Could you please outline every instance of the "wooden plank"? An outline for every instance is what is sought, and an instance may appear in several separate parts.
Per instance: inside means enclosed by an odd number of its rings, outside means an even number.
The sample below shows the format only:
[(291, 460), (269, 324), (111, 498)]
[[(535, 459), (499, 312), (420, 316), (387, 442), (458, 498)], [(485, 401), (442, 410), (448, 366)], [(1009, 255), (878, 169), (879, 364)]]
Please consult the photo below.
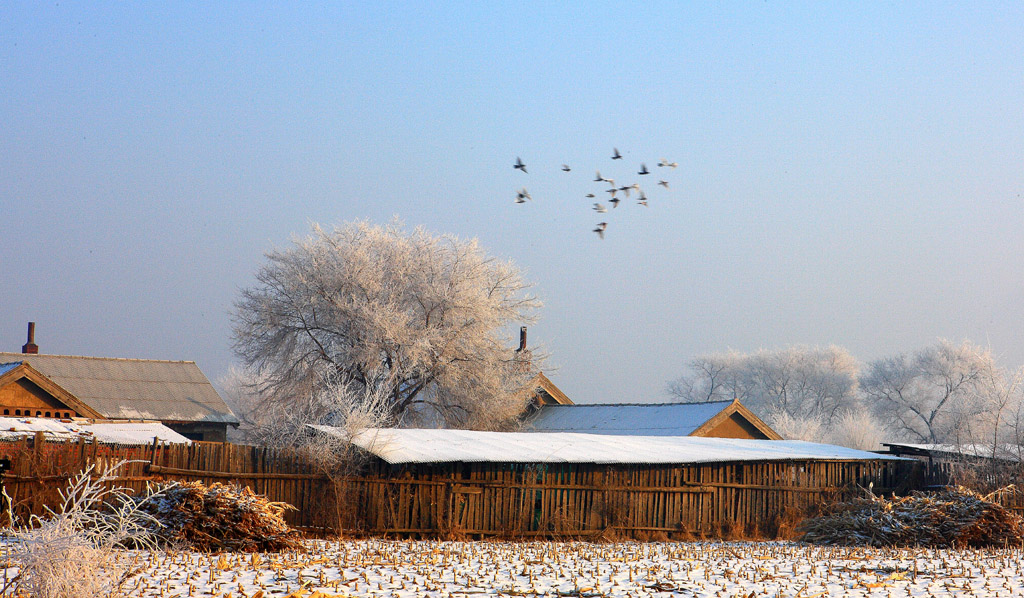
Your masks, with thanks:
[(260, 472), (231, 472), (173, 468), (160, 466), (147, 466), (147, 471), (158, 474), (208, 478), (229, 479), (263, 479), (286, 480), (304, 480), (308, 479), (327, 480), (327, 476), (320, 474), (292, 473)]

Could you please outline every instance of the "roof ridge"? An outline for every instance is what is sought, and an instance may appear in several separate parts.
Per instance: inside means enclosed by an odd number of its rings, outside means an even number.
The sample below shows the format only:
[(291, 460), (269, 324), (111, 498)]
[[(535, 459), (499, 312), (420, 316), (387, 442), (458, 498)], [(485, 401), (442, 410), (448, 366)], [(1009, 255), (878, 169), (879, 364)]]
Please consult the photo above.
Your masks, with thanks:
[(650, 403), (641, 403), (637, 402), (629, 403), (577, 403), (570, 405), (545, 405), (544, 408), (553, 407), (601, 407), (636, 406), (646, 407), (665, 406), (690, 405), (704, 405), (724, 403), (732, 403), (734, 400), (721, 400), (719, 401), (693, 402), (672, 402)]
[(195, 364), (195, 360), (181, 360), (159, 359), (135, 358), (113, 357), (85, 356), (81, 355), (49, 354), (26, 354), (10, 352), (0, 352), (0, 355), (25, 355), (26, 357), (37, 358), (59, 357), (64, 358), (99, 360), (124, 361), (143, 362), (174, 363), (182, 363)]

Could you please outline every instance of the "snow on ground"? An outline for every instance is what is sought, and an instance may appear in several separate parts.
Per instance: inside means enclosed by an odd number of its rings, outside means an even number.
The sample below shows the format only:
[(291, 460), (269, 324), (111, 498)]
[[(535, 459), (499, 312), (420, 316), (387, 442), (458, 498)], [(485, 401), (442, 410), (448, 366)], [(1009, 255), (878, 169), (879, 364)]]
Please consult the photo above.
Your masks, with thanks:
[(875, 598), (963, 596), (992, 597), (1024, 596), (1023, 549), (982, 550), (875, 549), (818, 547), (782, 542), (738, 543), (615, 543), (537, 542), (529, 543), (354, 540), (333, 542), (309, 541), (307, 553), (210, 555), (185, 552), (124, 552), (119, 557), (139, 573), (125, 585), (126, 595), (135, 597), (216, 596), (223, 598), (286, 596), (351, 596), (371, 598), (460, 597), (468, 595), (637, 598), (683, 596), (709, 597), (772, 596), (795, 598), (832, 597), (868, 597)]

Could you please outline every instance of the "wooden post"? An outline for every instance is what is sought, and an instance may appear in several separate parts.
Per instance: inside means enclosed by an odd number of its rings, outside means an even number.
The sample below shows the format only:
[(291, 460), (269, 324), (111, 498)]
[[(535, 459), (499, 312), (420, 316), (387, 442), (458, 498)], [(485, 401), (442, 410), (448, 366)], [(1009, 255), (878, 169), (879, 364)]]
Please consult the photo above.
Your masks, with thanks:
[(39, 464), (43, 446), (46, 442), (45, 437), (45, 433), (42, 431), (38, 431), (34, 433), (33, 452), (34, 463)]

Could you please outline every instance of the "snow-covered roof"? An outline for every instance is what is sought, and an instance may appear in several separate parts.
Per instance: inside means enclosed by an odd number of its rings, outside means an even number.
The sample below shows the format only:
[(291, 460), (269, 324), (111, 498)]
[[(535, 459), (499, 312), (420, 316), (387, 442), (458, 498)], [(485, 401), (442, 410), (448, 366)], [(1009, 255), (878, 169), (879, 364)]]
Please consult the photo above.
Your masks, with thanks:
[(238, 423), (237, 419), (203, 373), (194, 362), (37, 354), (0, 353), (0, 362), (25, 362), (104, 417), (114, 419), (148, 419), (164, 421)]
[(679, 464), (732, 461), (831, 460), (891, 460), (900, 458), (841, 447), (802, 441), (758, 440), (694, 437), (604, 435), (575, 433), (519, 433), (434, 429), (368, 429), (349, 439), (341, 429), (324, 426), (310, 426), (316, 429), (346, 440), (391, 464), (459, 462), (554, 463), (631, 464)]
[(939, 444), (917, 443), (893, 443), (885, 442), (884, 446), (897, 449), (901, 448), (928, 453), (941, 454), (953, 456), (962, 456), (984, 458), (991, 458), (1008, 461), (1022, 461), (1021, 446), (1010, 444), (1000, 445), (993, 450), (993, 445), (975, 444)]
[(574, 432), (621, 435), (674, 436), (687, 436), (731, 405), (732, 401), (715, 401), (717, 402), (699, 403), (555, 405), (545, 405), (526, 423), (527, 431), (548, 432)]
[(43, 432), (49, 439), (76, 440), (81, 437), (92, 439), (104, 444), (146, 445), (152, 443), (155, 436), (162, 441), (177, 444), (190, 444), (190, 440), (158, 422), (90, 422), (70, 421), (45, 418), (30, 418), (0, 417), (0, 440), (16, 440), (26, 436), (31, 436), (38, 432)]

